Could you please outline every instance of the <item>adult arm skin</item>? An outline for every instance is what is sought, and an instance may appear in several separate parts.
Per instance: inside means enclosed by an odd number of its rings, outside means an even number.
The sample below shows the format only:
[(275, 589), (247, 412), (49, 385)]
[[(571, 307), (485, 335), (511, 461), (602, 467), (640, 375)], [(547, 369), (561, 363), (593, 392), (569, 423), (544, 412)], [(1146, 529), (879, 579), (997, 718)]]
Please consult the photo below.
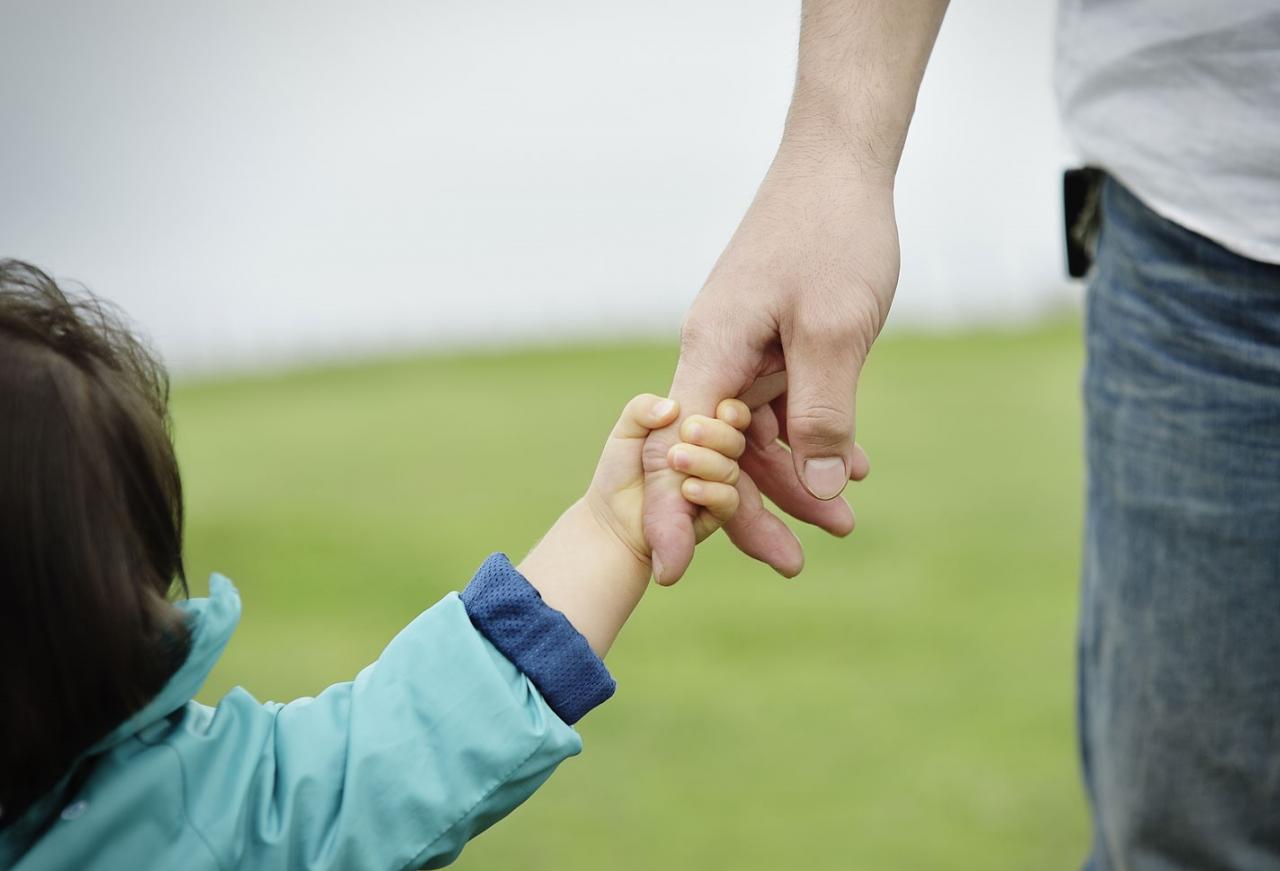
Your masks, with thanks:
[[(854, 444), (855, 390), (865, 359), (886, 318), (898, 279), (899, 249), (893, 201), (894, 179), (924, 70), (946, 10), (947, 0), (804, 0), (795, 88), (778, 151), (749, 209), (686, 316), (671, 394), (686, 414), (707, 414), (725, 397), (755, 394), (755, 412), (741, 468), (739, 511), (724, 528), (736, 546), (790, 578), (803, 568), (803, 549), (784, 523), (762, 506), (761, 492), (788, 514), (840, 536), (853, 530), (853, 512), (840, 495), (849, 479), (860, 480), (869, 470), (867, 458)], [(668, 468), (665, 453), (677, 439), (675, 424), (651, 435), (645, 447), (645, 532), (653, 551), (654, 576), (659, 583), (672, 584), (682, 576), (692, 557), (691, 508), (680, 499), (680, 475)]]

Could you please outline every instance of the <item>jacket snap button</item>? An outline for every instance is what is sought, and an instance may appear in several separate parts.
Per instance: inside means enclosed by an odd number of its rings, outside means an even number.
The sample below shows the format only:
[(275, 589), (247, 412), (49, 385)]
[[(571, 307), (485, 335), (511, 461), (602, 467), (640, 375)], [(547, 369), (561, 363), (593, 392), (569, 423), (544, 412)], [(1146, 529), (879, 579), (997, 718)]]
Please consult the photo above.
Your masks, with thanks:
[(77, 800), (63, 809), (60, 816), (64, 820), (74, 820), (84, 815), (89, 803), (83, 800)]

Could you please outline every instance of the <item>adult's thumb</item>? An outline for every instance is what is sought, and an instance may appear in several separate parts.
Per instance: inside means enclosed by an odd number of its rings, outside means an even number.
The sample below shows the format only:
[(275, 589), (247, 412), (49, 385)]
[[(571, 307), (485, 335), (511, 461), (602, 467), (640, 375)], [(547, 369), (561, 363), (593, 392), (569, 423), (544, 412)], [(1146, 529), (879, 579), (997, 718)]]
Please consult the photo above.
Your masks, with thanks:
[(797, 474), (807, 490), (818, 499), (830, 500), (840, 495), (848, 482), (852, 468), (854, 451), (856, 383), (864, 360), (855, 342), (812, 342), (799, 337), (785, 351), (788, 375), (786, 436), (793, 454)]

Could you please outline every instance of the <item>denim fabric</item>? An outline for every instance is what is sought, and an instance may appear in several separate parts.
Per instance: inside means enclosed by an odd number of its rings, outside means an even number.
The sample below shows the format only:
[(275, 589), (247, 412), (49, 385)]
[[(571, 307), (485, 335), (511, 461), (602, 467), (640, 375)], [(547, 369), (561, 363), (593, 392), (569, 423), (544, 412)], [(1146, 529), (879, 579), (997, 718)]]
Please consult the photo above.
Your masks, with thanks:
[(1088, 361), (1085, 382), (1088, 494), (1079, 651), (1079, 722), (1084, 773), (1094, 829), (1090, 871), (1153, 871), (1157, 869), (1280, 869), (1280, 267), (1243, 258), (1154, 214), (1111, 178), (1102, 192), (1102, 227), (1087, 308)]

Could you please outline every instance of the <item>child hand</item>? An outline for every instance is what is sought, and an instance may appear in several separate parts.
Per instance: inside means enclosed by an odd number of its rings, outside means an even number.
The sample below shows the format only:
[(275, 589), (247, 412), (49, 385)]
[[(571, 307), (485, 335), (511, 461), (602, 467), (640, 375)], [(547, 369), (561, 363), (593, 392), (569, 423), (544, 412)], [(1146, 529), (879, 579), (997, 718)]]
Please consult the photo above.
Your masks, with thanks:
[(646, 456), (644, 450), (650, 431), (670, 425), (679, 415), (675, 401), (648, 394), (631, 399), (608, 439), (586, 495), (568, 509), (517, 567), (548, 605), (564, 614), (597, 654), (603, 658), (647, 588), (651, 571), (651, 552), (643, 532), (644, 466), (667, 465), (686, 476), (681, 487), (685, 498), (699, 507), (693, 528), (699, 542), (732, 517), (738, 506), (738, 458), (747, 446), (743, 432), (751, 421), (748, 406), (736, 399), (721, 402), (715, 418), (692, 416), (679, 429), (682, 440), (665, 455)]
[[(671, 424), (679, 414), (675, 401), (644, 393), (629, 401), (606, 444), (585, 500), (600, 523), (608, 528), (642, 563), (649, 566), (651, 552), (643, 533), (643, 449), (649, 432)], [(702, 541), (731, 518), (739, 505), (736, 484), (740, 475), (737, 461), (747, 445), (743, 433), (750, 422), (750, 412), (743, 402), (732, 398), (719, 403), (715, 419), (695, 414), (681, 423), (681, 442), (671, 447), (665, 459), (670, 468), (687, 476), (682, 483), (682, 494), (690, 502), (700, 507), (694, 522), (696, 541)]]

